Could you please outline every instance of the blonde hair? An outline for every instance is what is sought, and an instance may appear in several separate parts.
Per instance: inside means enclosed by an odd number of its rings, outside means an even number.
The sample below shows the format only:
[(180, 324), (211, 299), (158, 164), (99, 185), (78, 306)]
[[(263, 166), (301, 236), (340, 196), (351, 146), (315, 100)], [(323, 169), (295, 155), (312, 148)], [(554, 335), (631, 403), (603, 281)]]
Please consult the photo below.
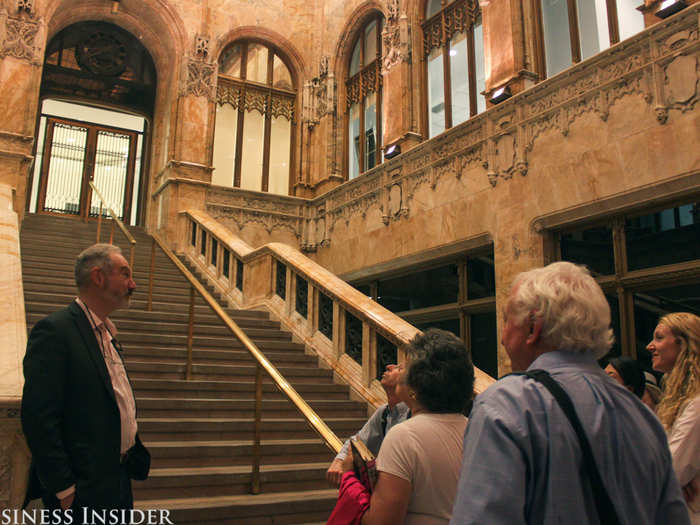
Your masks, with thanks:
[(673, 367), (666, 380), (664, 393), (660, 402), (657, 407), (657, 415), (666, 429), (669, 431), (685, 403), (700, 393), (700, 317), (691, 313), (680, 312), (667, 314), (660, 319), (659, 323), (667, 327), (675, 338), (680, 350)]

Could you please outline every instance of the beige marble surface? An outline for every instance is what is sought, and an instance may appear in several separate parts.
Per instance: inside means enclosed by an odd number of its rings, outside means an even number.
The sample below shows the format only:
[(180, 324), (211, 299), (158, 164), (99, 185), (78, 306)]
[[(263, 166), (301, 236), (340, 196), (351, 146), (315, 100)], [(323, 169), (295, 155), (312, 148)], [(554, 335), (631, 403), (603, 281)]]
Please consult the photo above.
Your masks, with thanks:
[(12, 208), (12, 188), (5, 184), (0, 184), (0, 267), (2, 271), (0, 278), (0, 295), (3, 299), (0, 303), (0, 399), (11, 400), (20, 400), (23, 385), (22, 362), (25, 351), (27, 338), (20, 254), (19, 236), (17, 215)]

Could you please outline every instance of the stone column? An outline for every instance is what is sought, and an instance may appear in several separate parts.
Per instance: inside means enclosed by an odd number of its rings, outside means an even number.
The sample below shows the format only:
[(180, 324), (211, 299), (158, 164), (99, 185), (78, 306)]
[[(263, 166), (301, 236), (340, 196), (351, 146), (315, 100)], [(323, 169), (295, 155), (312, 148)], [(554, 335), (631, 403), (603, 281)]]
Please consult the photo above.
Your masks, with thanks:
[(418, 144), (423, 139), (414, 128), (412, 115), (414, 110), (413, 81), (411, 62), (409, 35), (409, 20), (405, 13), (399, 14), (398, 1), (392, 1), (389, 6), (389, 13), (382, 34), (383, 47), (382, 68), (382, 143), (385, 150), (388, 146), (396, 144), (405, 152)]
[(0, 295), (4, 298), (0, 304), (0, 508), (18, 508), (22, 504), (26, 488), (30, 456), (21, 431), (19, 412), (23, 383), (22, 364), (27, 340), (19, 241), (18, 216), (13, 209), (13, 188), (8, 184), (0, 182), (0, 266), (3, 270), (0, 286)]
[[(499, 342), (503, 323), (502, 312), (506, 305), (513, 279), (521, 272), (544, 265), (544, 255), (543, 244), (541, 236), (530, 228), (527, 220), (523, 220), (523, 208), (527, 208), (528, 204), (519, 202), (499, 210), (498, 233), (494, 237), (494, 259), (496, 274), (498, 333)], [(511, 362), (504, 347), (499, 344), (498, 351), (498, 371), (499, 377), (511, 371)], [(513, 187), (510, 191), (518, 191)]]
[(490, 0), (487, 4), (482, 6), (482, 17), (484, 36), (485, 69), (487, 73), (486, 84), (486, 93), (487, 105), (491, 105), (489, 101), (492, 93), (501, 87), (508, 86), (513, 95), (533, 85), (538, 78), (534, 70), (534, 39), (530, 35), (526, 38), (525, 16), (532, 17), (534, 13), (526, 12), (531, 6), (522, 0)]
[(184, 219), (178, 214), (185, 209), (206, 209), (206, 191), (211, 184), (212, 165), (213, 134), (211, 130), (215, 112), (216, 66), (208, 60), (208, 38), (198, 35), (195, 40), (195, 53), (184, 60), (184, 64), (179, 97), (176, 103), (177, 120), (175, 137), (173, 143), (173, 154), (163, 170), (156, 178), (153, 204), (156, 210), (151, 226), (167, 237), (171, 245), (180, 246), (178, 231), (183, 231)]

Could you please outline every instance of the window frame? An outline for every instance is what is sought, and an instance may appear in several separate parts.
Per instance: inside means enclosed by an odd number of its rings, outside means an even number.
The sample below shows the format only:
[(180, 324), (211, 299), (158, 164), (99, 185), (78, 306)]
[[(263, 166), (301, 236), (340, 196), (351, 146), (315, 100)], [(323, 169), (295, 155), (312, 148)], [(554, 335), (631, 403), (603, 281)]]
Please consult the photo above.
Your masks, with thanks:
[[(233, 87), (238, 90), (238, 96), (237, 105), (233, 107), (237, 110), (236, 129), (236, 135), (234, 147), (234, 159), (233, 188), (241, 188), (241, 182), (244, 122), (246, 112), (254, 111), (243, 106), (247, 90), (266, 92), (266, 109), (264, 113), (263, 156), (261, 179), (261, 187), (255, 191), (269, 192), (272, 121), (273, 116), (268, 110), (274, 97), (290, 100), (291, 106), (289, 153), (289, 170), (287, 195), (292, 194), (295, 177), (294, 173), (296, 140), (298, 90), (295, 72), (285, 55), (270, 42), (250, 38), (232, 41), (222, 48), (218, 61), (227, 50), (236, 45), (241, 45), (240, 77), (239, 78), (217, 72), (217, 99), (214, 106), (223, 106), (219, 92), (220, 87)], [(247, 79), (248, 44), (256, 44), (264, 46), (267, 50), (266, 77), (265, 84)], [(273, 75), (275, 57), (279, 58), (288, 70), (292, 85), (292, 90), (273, 87), (274, 80)], [(216, 124), (214, 120), (213, 133), (216, 134)]]
[[(534, 4), (536, 35), (536, 67), (541, 80), (547, 78), (549, 74), (546, 68), (546, 55), (544, 29), (542, 6), (542, 0), (531, 0)], [(581, 62), (581, 40), (579, 31), (578, 16), (578, 9), (576, 4), (576, 0), (566, 0), (569, 23), (569, 33), (572, 56), (571, 66)], [(609, 44), (610, 47), (620, 42), (619, 29), (619, 21), (616, 0), (606, 0), (606, 14), (608, 26)]]
[(634, 311), (634, 294), (640, 292), (672, 286), (680, 286), (694, 282), (700, 282), (700, 259), (661, 265), (635, 270), (628, 270), (626, 234), (625, 227), (627, 219), (654, 214), (662, 211), (700, 202), (700, 195), (692, 195), (678, 200), (630, 209), (615, 215), (604, 217), (593, 217), (589, 220), (558, 226), (548, 231), (544, 239), (545, 264), (562, 260), (561, 247), (561, 236), (571, 231), (605, 226), (611, 228), (615, 271), (612, 275), (593, 276), (606, 295), (614, 295), (618, 301), (620, 322), (620, 345), (621, 355), (637, 359), (637, 347)]
[[(466, 33), (468, 65), (468, 78), (470, 114), (468, 118), (472, 118), (478, 114), (477, 97), (484, 96), (476, 92), (476, 64), (474, 30), (477, 21), (481, 22), (483, 29), (483, 17), (479, 3), (475, 0), (456, 0), (450, 3), (445, 0), (441, 0), (441, 9), (429, 17), (425, 18), (429, 0), (423, 3), (421, 15), (422, 43), (422, 69), (424, 91), (423, 104), (425, 123), (425, 136), (428, 137), (430, 132), (430, 110), (428, 96), (428, 57), (433, 49), (440, 47), (442, 51), (443, 79), (443, 94), (445, 102), (445, 131), (453, 127), (452, 104), (452, 89), (450, 59), (450, 42), (454, 34), (460, 33), (462, 29)], [(463, 28), (449, 29), (447, 19), (460, 9), (464, 10)], [(440, 25), (440, 41), (438, 46), (431, 38), (431, 27)]]
[[(383, 163), (382, 88), (382, 54), (383, 50), (382, 35), (386, 20), (381, 12), (373, 12), (371, 16), (364, 19), (358, 29), (346, 59), (345, 92), (346, 104), (344, 122), (344, 169), (347, 181), (358, 177), (377, 166)], [(350, 109), (354, 103), (358, 103), (360, 107), (360, 118), (359, 123), (360, 137), (364, 139), (365, 127), (365, 114), (367, 95), (376, 94), (377, 133), (375, 150), (376, 160), (375, 165), (365, 169), (365, 140), (359, 140), (358, 171), (357, 175), (353, 178), (349, 165), (350, 157), (353, 146), (350, 134)], [(366, 64), (365, 49), (366, 28), (373, 22), (377, 22), (376, 41), (376, 56), (371, 62)], [(351, 63), (354, 50), (358, 42), (360, 46), (360, 59), (358, 72), (350, 76)]]
[[(476, 259), (483, 256), (494, 256), (494, 244), (488, 244), (468, 251), (457, 257), (435, 259), (418, 265), (405, 267), (394, 271), (375, 275), (368, 279), (362, 279), (350, 284), (357, 289), (367, 286), (369, 290), (369, 296), (373, 301), (378, 302), (379, 282), (451, 265), (457, 265), (458, 292), (457, 301), (449, 303), (403, 311), (393, 313), (411, 324), (425, 324), (449, 320), (457, 320), (459, 324), (459, 332), (458, 336), (464, 343), (467, 349), (471, 352), (472, 348), (471, 332), (472, 316), (476, 314), (497, 313), (496, 292), (491, 296), (469, 300), (468, 288), (469, 284), (468, 271), (468, 263), (470, 259)], [(498, 331), (496, 337), (496, 369), (498, 369)]]

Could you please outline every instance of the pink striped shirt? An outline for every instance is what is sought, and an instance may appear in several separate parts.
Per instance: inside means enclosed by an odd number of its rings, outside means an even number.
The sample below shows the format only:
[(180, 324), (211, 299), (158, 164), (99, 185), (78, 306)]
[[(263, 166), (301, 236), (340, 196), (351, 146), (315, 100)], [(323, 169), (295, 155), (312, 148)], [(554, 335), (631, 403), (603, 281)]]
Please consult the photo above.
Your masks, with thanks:
[(131, 386), (128, 380), (123, 362), (112, 341), (117, 332), (116, 327), (109, 318), (101, 319), (84, 304), (80, 298), (76, 298), (76, 302), (83, 310), (93, 329), (104, 358), (106, 366), (110, 376), (120, 414), (121, 426), (121, 453), (123, 454), (134, 445), (137, 428), (135, 402)]

